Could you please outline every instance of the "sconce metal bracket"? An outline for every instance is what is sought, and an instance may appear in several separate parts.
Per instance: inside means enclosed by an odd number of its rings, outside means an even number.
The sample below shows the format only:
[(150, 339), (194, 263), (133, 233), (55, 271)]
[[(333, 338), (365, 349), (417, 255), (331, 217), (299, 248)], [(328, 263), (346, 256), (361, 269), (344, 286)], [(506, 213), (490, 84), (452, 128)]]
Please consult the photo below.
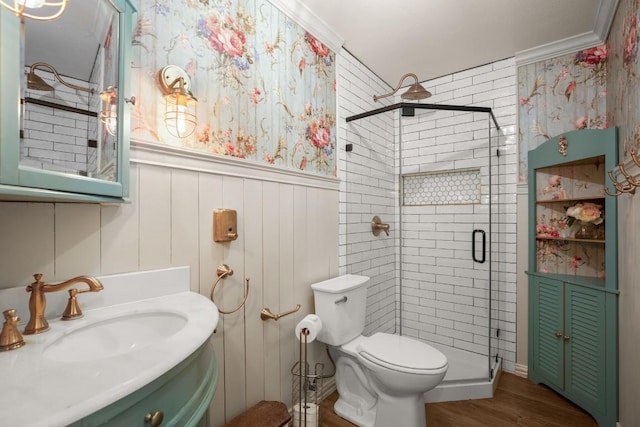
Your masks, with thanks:
[(188, 74), (183, 70), (179, 67), (174, 65), (167, 65), (161, 69), (158, 75), (158, 82), (163, 91), (166, 95), (173, 93), (173, 89), (178, 78), (183, 80), (184, 87), (187, 91), (191, 92), (191, 82)]

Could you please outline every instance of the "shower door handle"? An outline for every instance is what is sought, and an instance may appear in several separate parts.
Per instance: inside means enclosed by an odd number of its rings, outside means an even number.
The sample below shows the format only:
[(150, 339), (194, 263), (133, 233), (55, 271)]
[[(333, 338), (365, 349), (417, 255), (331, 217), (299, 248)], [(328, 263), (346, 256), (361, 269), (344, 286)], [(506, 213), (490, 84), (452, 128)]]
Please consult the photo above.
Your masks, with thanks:
[[(474, 261), (480, 263), (484, 263), (486, 260), (486, 234), (484, 230), (474, 229), (472, 235), (472, 256)], [(476, 234), (479, 233), (482, 235), (482, 256), (480, 260), (476, 256)]]

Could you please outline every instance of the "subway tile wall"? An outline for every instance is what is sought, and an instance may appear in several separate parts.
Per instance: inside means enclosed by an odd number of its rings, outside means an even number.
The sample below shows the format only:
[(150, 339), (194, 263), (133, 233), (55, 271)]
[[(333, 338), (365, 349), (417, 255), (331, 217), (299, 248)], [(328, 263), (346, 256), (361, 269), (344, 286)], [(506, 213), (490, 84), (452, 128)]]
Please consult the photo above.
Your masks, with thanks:
[[(337, 138), (339, 151), (338, 170), (340, 181), (339, 217), (339, 270), (341, 274), (361, 274), (371, 277), (368, 293), (368, 301), (365, 333), (369, 334), (376, 331), (395, 332), (397, 320), (397, 249), (398, 241), (396, 214), (397, 201), (396, 182), (394, 175), (395, 150), (393, 145), (394, 125), (393, 113), (380, 114), (372, 117), (347, 123), (345, 119), (350, 116), (380, 107), (381, 103), (373, 101), (373, 95), (389, 92), (389, 88), (354, 57), (343, 50), (337, 59), (337, 95), (338, 113)], [(371, 233), (371, 219), (376, 215), (390, 225), (389, 237), (383, 232), (377, 237)], [(353, 151), (346, 151), (347, 144), (351, 145)]]
[[(86, 175), (96, 172), (96, 149), (88, 146), (88, 139), (96, 140), (98, 136), (97, 125), (100, 121), (94, 117), (28, 102), (23, 103), (23, 115), (22, 128), (24, 137), (21, 146), (21, 164), (35, 168)], [(36, 73), (48, 84), (56, 88), (53, 92), (26, 90), (26, 97), (74, 108), (96, 111), (99, 109), (100, 98), (96, 92), (92, 95), (69, 88), (59, 83), (52, 74), (43, 69), (37, 69)], [(65, 81), (85, 88), (89, 83), (64, 76)]]
[[(508, 59), (426, 82), (425, 86), (433, 93), (429, 103), (491, 107), (501, 129), (499, 133), (492, 127), (492, 148), (488, 148), (490, 122), (487, 113), (432, 111), (418, 110), (415, 117), (398, 117), (391, 112), (348, 123), (344, 121), (347, 116), (380, 107), (394, 101), (373, 103), (372, 95), (389, 92), (389, 88), (347, 52), (340, 55), (338, 85), (340, 165), (341, 190), (340, 199), (340, 271), (371, 275), (374, 279), (369, 290), (366, 332), (398, 330), (401, 322), (403, 333), (487, 355), (491, 335), (493, 349), (503, 358), (503, 369), (514, 371), (515, 366), (516, 248), (516, 209), (517, 158), (515, 141), (516, 105), (516, 72), (514, 60)], [(479, 204), (402, 207), (403, 222), (399, 224), (399, 177), (404, 174), (443, 172), (478, 167), (482, 179)], [(489, 333), (488, 263), (480, 264), (472, 262), (470, 236), (475, 227), (487, 229), (490, 217), (492, 221), (489, 255), (492, 263), (492, 325)], [(390, 236), (372, 237), (369, 221), (374, 214), (391, 224)], [(403, 247), (399, 248), (398, 230), (402, 227)], [(402, 164), (399, 163), (398, 140), (402, 146)], [(345, 152), (345, 144), (352, 144), (353, 151)], [(489, 199), (489, 171), (492, 193)], [(501, 336), (495, 339), (498, 328)]]

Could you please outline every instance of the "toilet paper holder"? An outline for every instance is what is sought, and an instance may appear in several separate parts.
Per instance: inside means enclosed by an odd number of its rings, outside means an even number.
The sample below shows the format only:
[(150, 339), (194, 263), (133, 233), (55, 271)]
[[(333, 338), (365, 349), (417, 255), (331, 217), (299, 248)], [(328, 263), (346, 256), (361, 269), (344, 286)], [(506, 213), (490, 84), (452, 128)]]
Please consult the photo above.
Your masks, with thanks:
[(263, 321), (266, 320), (272, 319), (276, 321), (282, 317), (292, 314), (298, 311), (299, 311), (302, 306), (298, 303), (295, 308), (291, 310), (282, 313), (276, 314), (272, 313), (269, 308), (264, 308), (261, 312), (260, 316)]

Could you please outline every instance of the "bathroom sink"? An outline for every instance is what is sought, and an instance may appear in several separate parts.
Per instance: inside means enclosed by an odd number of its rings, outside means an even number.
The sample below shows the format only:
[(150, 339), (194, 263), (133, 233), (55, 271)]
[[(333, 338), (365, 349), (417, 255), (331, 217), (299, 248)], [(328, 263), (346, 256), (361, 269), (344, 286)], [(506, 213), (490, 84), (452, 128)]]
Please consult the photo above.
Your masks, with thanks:
[(179, 314), (168, 312), (143, 312), (127, 314), (116, 318), (110, 318), (86, 324), (68, 331), (49, 344), (44, 350), (43, 356), (48, 359), (69, 362), (76, 362), (102, 359), (117, 356), (132, 351), (136, 351), (167, 338), (179, 332), (187, 323), (187, 319)]
[[(214, 355), (211, 343), (219, 318), (217, 307), (210, 299), (190, 290), (189, 267), (174, 267), (167, 269), (128, 273), (99, 277), (105, 289), (98, 293), (88, 293), (81, 296), (82, 317), (68, 321), (59, 319), (69, 299), (64, 292), (47, 293), (47, 307), (49, 330), (36, 334), (23, 336), (26, 344), (17, 350), (0, 352), (0, 426), (43, 427), (69, 425), (79, 425), (79, 421), (126, 400), (130, 396), (143, 390), (154, 392), (155, 381), (160, 381), (175, 368), (188, 365), (202, 356), (209, 362)], [(17, 308), (25, 324), (29, 314), (24, 287), (0, 291), (0, 300), (4, 305)], [(210, 362), (193, 367), (199, 373)], [(128, 421), (116, 425), (133, 425)]]

